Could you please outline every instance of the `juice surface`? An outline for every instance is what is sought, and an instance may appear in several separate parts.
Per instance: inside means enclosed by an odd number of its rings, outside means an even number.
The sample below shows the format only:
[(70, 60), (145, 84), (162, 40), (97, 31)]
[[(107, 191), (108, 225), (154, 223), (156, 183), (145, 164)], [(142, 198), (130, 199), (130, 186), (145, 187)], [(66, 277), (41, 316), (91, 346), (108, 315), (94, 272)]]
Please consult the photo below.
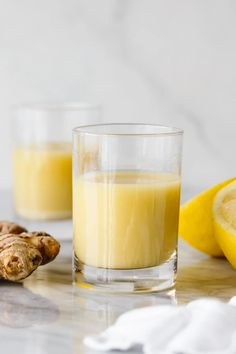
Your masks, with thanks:
[(177, 240), (180, 191), (180, 177), (174, 174), (124, 171), (112, 173), (91, 173), (83, 175), (74, 180), (73, 220), (74, 228), (74, 246), (75, 254), (79, 261), (87, 265), (105, 268), (124, 269), (141, 268), (155, 266), (167, 261), (176, 250)]
[(72, 213), (72, 162), (71, 145), (66, 143), (48, 143), (38, 145), (22, 146), (16, 147), (13, 152), (13, 173), (15, 208), (20, 215), (27, 218), (38, 219), (53, 219), (70, 217)]

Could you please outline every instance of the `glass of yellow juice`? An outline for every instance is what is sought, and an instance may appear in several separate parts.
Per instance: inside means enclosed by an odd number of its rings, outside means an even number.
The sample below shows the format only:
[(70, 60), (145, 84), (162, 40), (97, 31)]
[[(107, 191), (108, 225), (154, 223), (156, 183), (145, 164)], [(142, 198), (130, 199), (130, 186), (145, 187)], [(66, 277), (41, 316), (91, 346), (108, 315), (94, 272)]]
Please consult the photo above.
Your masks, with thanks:
[(13, 129), (14, 133), (13, 160), (13, 193), (15, 209), (16, 213), (23, 218), (36, 220), (61, 219), (71, 218), (72, 214), (72, 153), (71, 134), (72, 128), (81, 124), (86, 124), (99, 121), (99, 107), (88, 104), (80, 103), (71, 103), (69, 104), (23, 104), (13, 107)]
[[(136, 124), (101, 124), (80, 127), (73, 129), (73, 234), (74, 256), (74, 280), (76, 284), (100, 291), (117, 292), (143, 292), (160, 291), (172, 288), (175, 283), (177, 264), (177, 248), (180, 195), (180, 179), (183, 131), (179, 129), (156, 125)], [(93, 145), (97, 147), (96, 159), (87, 164), (87, 158)]]

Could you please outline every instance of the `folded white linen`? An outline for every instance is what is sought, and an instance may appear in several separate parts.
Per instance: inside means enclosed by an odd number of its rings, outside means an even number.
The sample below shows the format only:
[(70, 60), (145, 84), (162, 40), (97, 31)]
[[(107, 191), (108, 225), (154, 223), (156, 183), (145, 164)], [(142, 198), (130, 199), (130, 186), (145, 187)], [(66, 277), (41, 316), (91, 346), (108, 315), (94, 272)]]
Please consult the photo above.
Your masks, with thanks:
[(175, 306), (171, 305), (163, 305), (147, 307), (130, 311), (120, 316), (114, 324), (102, 333), (96, 336), (89, 336), (84, 339), (84, 343), (91, 348), (99, 351), (118, 350), (127, 350), (137, 346), (141, 346), (145, 354), (232, 354), (236, 354), (236, 297), (233, 297), (228, 304), (212, 298), (204, 298), (190, 302), (186, 305)]

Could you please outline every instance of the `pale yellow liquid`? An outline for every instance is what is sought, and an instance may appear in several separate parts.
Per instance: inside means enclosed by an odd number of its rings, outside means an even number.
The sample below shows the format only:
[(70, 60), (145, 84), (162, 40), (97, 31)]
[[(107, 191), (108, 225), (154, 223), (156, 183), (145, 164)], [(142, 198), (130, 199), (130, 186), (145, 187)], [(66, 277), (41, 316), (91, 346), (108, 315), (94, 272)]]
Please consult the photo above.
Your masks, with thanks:
[(47, 143), (49, 144), (34, 145), (22, 147), (16, 147), (13, 152), (13, 174), (15, 207), (17, 212), (23, 217), (35, 219), (57, 219), (71, 217), (72, 211), (72, 162), (71, 145), (66, 143)]
[(180, 181), (178, 175), (159, 173), (131, 172), (120, 172), (116, 173), (101, 173), (85, 174), (74, 181), (73, 219), (74, 229), (74, 246), (75, 254), (79, 261), (87, 265), (106, 268), (121, 269), (141, 268), (155, 266), (167, 261), (176, 250), (177, 240), (180, 190)]

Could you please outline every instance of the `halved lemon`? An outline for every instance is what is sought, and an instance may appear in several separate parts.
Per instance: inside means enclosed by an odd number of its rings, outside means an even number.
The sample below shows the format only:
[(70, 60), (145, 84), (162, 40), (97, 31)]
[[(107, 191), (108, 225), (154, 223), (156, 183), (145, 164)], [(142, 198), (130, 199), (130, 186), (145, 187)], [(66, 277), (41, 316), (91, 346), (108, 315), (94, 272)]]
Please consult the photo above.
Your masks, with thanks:
[(209, 255), (219, 257), (224, 255), (214, 236), (214, 229), (212, 213), (213, 200), (218, 191), (234, 180), (236, 178), (231, 178), (220, 183), (216, 185), (194, 197), (183, 205), (180, 210), (179, 231), (180, 236), (193, 247)]
[(236, 268), (236, 180), (219, 191), (216, 195), (214, 199), (213, 208), (214, 232), (217, 241), (223, 252), (225, 256), (234, 268)]

